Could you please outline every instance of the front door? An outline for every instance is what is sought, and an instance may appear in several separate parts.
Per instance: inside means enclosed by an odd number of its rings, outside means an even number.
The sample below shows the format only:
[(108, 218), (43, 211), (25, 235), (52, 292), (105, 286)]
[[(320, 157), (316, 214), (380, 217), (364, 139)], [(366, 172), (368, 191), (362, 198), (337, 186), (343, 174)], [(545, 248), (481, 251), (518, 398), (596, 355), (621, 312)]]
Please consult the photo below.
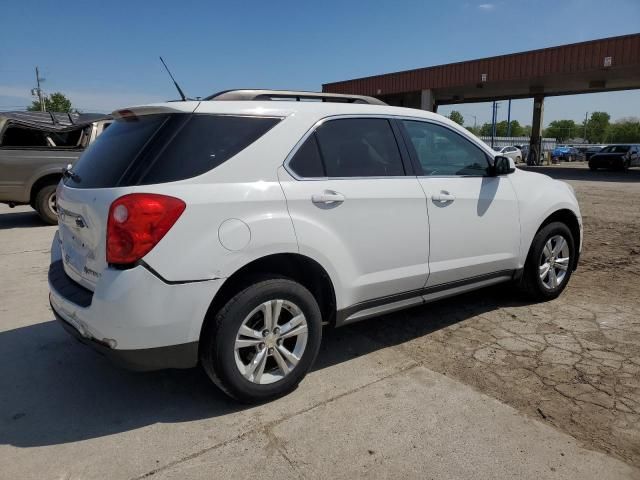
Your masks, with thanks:
[(519, 213), (516, 195), (508, 176), (488, 176), (489, 159), (486, 153), (461, 134), (447, 126), (430, 122), (406, 120), (401, 122), (417, 167), (423, 169), (419, 179), (427, 197), (430, 231), (430, 241), (429, 276), (427, 286), (431, 286), (508, 274), (517, 268), (519, 259), (520, 239)]
[(333, 277), (339, 310), (364, 302), (416, 290), (418, 295), (426, 280), (428, 272), (429, 228), (425, 196), (416, 176), (408, 176), (390, 121), (383, 118), (343, 118), (325, 121), (310, 134), (279, 175), (299, 243), (300, 253), (318, 259)]

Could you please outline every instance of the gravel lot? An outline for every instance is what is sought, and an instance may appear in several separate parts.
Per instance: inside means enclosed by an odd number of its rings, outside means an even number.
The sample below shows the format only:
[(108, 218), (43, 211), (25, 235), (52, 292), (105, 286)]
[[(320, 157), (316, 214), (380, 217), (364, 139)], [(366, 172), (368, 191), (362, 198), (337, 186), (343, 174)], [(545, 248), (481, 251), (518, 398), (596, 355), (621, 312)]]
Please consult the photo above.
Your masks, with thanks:
[(535, 416), (568, 433), (591, 447), (616, 456), (640, 467), (640, 169), (627, 172), (590, 172), (582, 162), (552, 167), (528, 168), (567, 181), (574, 186), (581, 206), (585, 238), (581, 262), (562, 296), (550, 303), (532, 304), (513, 301), (505, 286), (499, 286), (492, 291), (487, 290), (374, 321), (371, 326), (357, 325), (363, 332), (383, 342), (396, 344), (414, 359), (431, 369), (455, 378), (510, 405), (528, 415)]
[(54, 322), (47, 303), (46, 269), (53, 227), (44, 227), (29, 208), (0, 209), (0, 478), (243, 478), (256, 474), (289, 478), (354, 478), (359, 476), (425, 478), (640, 478), (640, 384), (640, 169), (624, 173), (588, 171), (583, 163), (534, 169), (571, 182), (577, 191), (584, 216), (585, 242), (580, 266), (563, 295), (556, 301), (540, 304), (523, 303), (504, 285), (327, 332), (316, 367), (294, 394), (270, 404), (248, 408), (233, 404), (211, 386), (200, 370), (138, 374), (121, 371), (73, 340)]

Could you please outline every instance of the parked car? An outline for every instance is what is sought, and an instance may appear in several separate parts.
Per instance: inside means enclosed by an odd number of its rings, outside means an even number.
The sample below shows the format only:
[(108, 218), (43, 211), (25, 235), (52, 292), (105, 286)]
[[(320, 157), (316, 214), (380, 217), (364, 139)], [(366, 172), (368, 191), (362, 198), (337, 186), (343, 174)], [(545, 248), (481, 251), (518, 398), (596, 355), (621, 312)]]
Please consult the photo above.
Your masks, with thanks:
[(604, 146), (605, 145), (590, 145), (592, 146), (588, 146), (585, 152), (585, 158), (588, 162), (589, 161), (593, 155), (601, 151)]
[(594, 170), (601, 168), (627, 170), (631, 167), (640, 166), (640, 145), (635, 145), (610, 145), (605, 147), (599, 152), (593, 155), (589, 162), (589, 169)]
[(517, 147), (521, 152), (522, 157), (522, 161), (526, 162), (528, 158), (529, 149), (529, 145), (527, 144), (524, 144), (520, 145), (515, 145), (516, 149)]
[(584, 156), (577, 148), (567, 145), (557, 145), (552, 152), (552, 157), (558, 158), (559, 160), (571, 162), (576, 161), (584, 161)]
[(514, 146), (505, 146), (500, 148), (496, 149), (497, 152), (506, 157), (513, 159), (515, 163), (521, 162), (523, 158), (523, 155), (520, 149)]
[(42, 219), (49, 224), (57, 224), (55, 194), (57, 185), (62, 176), (63, 168), (77, 160), (88, 144), (92, 142), (112, 121), (111, 117), (103, 114), (91, 114), (35, 112), (2, 112), (0, 118), (0, 203), (5, 203), (12, 207), (21, 204), (28, 204), (37, 211)]
[(275, 398), (293, 390), (310, 369), (319, 350), (323, 325), (336, 327), (490, 285), (507, 297), (511, 291), (499, 284), (513, 282), (535, 300), (558, 298), (578, 263), (582, 242), (581, 215), (574, 191), (568, 184), (516, 168), (512, 159), (497, 154), (468, 131), (440, 115), (420, 110), (388, 106), (374, 98), (300, 92), (235, 90), (217, 94), (200, 101), (171, 102), (117, 111), (113, 125), (87, 150), (58, 187), (59, 227), (53, 239), (49, 275), (50, 303), (57, 318), (70, 333), (117, 362), (136, 369), (187, 368), (201, 364), (213, 382), (237, 400), (249, 402)]

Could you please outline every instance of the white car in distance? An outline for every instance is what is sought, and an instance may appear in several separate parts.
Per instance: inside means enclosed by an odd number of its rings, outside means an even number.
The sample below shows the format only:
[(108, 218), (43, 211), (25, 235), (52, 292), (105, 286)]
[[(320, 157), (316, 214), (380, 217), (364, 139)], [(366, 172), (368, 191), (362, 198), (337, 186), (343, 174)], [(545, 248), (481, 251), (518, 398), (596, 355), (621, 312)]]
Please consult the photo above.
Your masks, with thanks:
[(57, 187), (59, 226), (52, 245), (49, 279), (51, 306), (61, 324), (73, 335), (122, 365), (141, 370), (203, 366), (210, 378), (232, 397), (245, 402), (265, 401), (291, 392), (309, 371), (319, 350), (323, 325), (335, 327), (505, 281), (515, 283), (534, 300), (549, 300), (561, 294), (578, 263), (582, 242), (582, 221), (574, 191), (568, 184), (515, 168), (513, 160), (495, 152), (455, 123), (432, 112), (387, 106), (375, 98), (302, 92), (239, 90), (214, 95), (204, 100), (162, 103), (116, 111), (114, 124), (96, 140)]
[(514, 146), (506, 146), (500, 147), (495, 149), (497, 153), (503, 156), (513, 159), (515, 163), (519, 163), (522, 161), (523, 157), (522, 153), (520, 149)]

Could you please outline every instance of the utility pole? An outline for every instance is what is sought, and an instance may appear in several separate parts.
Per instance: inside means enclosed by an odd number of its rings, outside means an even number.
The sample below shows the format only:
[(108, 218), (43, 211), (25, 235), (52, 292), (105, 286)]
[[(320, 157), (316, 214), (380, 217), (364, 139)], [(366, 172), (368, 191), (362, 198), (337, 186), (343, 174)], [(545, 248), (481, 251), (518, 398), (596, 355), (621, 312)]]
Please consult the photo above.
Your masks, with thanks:
[(473, 116), (474, 120), (474, 130), (476, 130), (477, 126), (477, 116), (473, 115), (470, 116)]
[(508, 114), (507, 133), (507, 137), (511, 137), (511, 99), (509, 99), (508, 104)]
[(36, 66), (35, 70), (36, 74), (37, 90), (38, 100), (39, 98), (40, 108), (42, 112), (46, 111), (45, 104), (42, 93), (41, 86), (41, 80), (45, 80), (40, 78), (39, 72), (39, 68)]
[(587, 141), (587, 129), (588, 113), (590, 112), (586, 112), (585, 114), (584, 129), (583, 139), (586, 143)]

